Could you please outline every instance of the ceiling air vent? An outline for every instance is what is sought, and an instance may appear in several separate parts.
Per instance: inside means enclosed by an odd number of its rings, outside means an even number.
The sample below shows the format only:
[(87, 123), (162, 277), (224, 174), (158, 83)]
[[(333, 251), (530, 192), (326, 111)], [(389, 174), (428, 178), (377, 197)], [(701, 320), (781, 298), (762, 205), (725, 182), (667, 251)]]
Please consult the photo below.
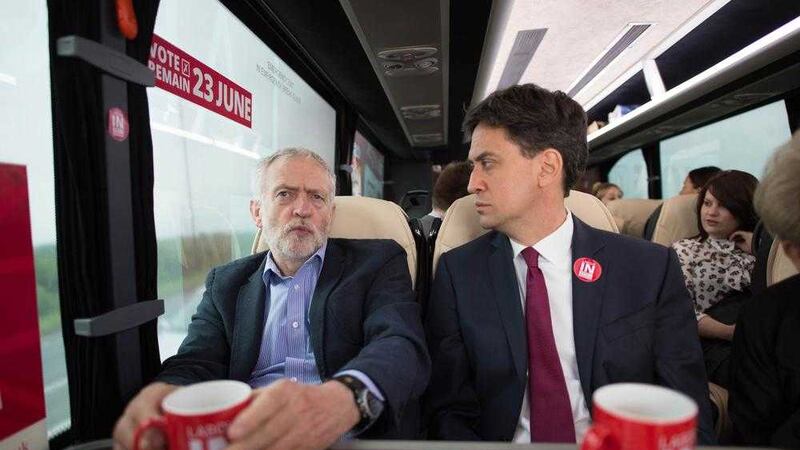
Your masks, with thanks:
[(437, 104), (435, 105), (418, 105), (401, 107), (400, 109), (404, 118), (408, 120), (423, 120), (441, 117), (441, 106)]
[(407, 62), (425, 58), (432, 56), (437, 53), (438, 49), (434, 47), (422, 46), (424, 47), (403, 47), (387, 49), (380, 52), (376, 55), (381, 59), (391, 61), (403, 61)]
[(415, 134), (411, 136), (415, 144), (421, 144), (419, 145), (441, 143), (443, 139), (442, 133), (431, 133), (427, 134)]
[(521, 77), (531, 60), (538, 47), (542, 41), (547, 29), (531, 29), (518, 31), (509, 56), (498, 84), (498, 89), (501, 89), (518, 84)]
[(634, 43), (644, 32), (653, 25), (650, 23), (629, 23), (607, 49), (599, 56), (585, 73), (572, 85), (567, 94), (572, 98), (587, 85), (615, 59)]
[(398, 77), (428, 75), (439, 71), (438, 63), (438, 59), (431, 56), (437, 53), (438, 49), (434, 47), (402, 47), (400, 48), (387, 49), (377, 53), (377, 57), (385, 61), (382, 64), (386, 76), (393, 77)]

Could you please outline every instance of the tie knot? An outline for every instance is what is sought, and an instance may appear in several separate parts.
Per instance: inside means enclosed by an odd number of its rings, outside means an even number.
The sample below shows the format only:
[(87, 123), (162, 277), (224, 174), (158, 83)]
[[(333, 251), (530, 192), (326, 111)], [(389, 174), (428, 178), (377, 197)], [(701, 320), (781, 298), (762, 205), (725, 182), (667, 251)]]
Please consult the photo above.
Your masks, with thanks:
[(526, 262), (526, 263), (529, 268), (538, 268), (538, 261), (539, 253), (532, 247), (526, 247), (521, 253)]

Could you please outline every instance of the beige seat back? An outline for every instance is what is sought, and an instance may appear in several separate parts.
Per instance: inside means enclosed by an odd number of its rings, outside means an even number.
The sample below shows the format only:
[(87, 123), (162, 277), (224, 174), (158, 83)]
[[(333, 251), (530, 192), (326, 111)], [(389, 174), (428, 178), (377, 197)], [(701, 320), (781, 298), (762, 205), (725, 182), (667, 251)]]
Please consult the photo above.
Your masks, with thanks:
[(663, 204), (660, 214), (656, 223), (653, 235), (651, 241), (666, 246), (670, 246), (679, 240), (695, 236), (699, 234), (697, 223), (697, 214), (696, 210), (697, 194), (690, 194), (686, 195), (679, 195), (666, 200)]
[[(642, 238), (645, 225), (648, 219), (653, 212), (662, 202), (662, 200), (650, 199), (618, 199), (610, 202), (607, 207), (610, 212), (615, 219), (619, 219), (617, 223), (621, 233), (627, 235)], [(619, 227), (620, 222), (623, 224)]]
[[(435, 274), (437, 264), (440, 256), (450, 250), (473, 240), (489, 231), (481, 227), (479, 223), (479, 217), (474, 207), (475, 195), (470, 195), (457, 200), (448, 208), (438, 233), (434, 249), (432, 274)], [(601, 201), (592, 195), (573, 190), (565, 200), (566, 207), (577, 217), (592, 227), (608, 231), (619, 232), (614, 219)]]
[(770, 286), (794, 275), (798, 274), (798, 270), (787, 256), (779, 240), (775, 239), (773, 242), (768, 256), (766, 272), (767, 286)]
[[(414, 238), (408, 224), (408, 219), (404, 211), (396, 204), (388, 201), (366, 197), (352, 196), (337, 196), (335, 200), (336, 210), (334, 219), (331, 225), (330, 237), (335, 238), (366, 239), (393, 239), (404, 249), (407, 255), (408, 267), (413, 286), (416, 284), (417, 263), (417, 254)], [(252, 249), (253, 254), (269, 249), (266, 240), (261, 238), (260, 228), (256, 234)]]

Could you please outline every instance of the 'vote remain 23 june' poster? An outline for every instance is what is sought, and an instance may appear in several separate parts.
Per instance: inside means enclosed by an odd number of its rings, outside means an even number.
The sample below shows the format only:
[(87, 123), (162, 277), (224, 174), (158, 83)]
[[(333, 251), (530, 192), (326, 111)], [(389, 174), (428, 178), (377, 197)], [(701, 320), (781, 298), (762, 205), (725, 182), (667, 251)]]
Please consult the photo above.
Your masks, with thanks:
[(46, 434), (43, 380), (36, 296), (36, 290), (26, 170), (24, 166), (5, 164), (0, 163), (0, 297), (0, 380), (0, 450), (42, 450), (48, 447)]

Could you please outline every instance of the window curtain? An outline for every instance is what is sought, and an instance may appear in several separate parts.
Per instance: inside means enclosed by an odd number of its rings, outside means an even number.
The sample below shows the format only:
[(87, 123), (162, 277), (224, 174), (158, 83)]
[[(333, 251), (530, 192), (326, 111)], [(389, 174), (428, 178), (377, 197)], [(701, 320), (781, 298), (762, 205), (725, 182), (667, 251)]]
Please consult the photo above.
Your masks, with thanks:
[[(114, 336), (88, 338), (74, 335), (73, 319), (100, 315), (111, 310), (110, 255), (105, 154), (105, 128), (100, 71), (80, 60), (56, 56), (56, 42), (59, 37), (75, 34), (98, 42), (101, 28), (101, 0), (48, 0), (51, 63), (52, 109), (56, 195), (56, 211), (59, 284), (63, 332), (66, 350), (72, 424), (70, 440), (76, 442), (108, 438), (128, 399), (122, 397), (118, 383)], [(153, 199), (152, 143), (150, 137), (147, 100), (144, 88), (128, 85), (133, 215), (135, 235), (135, 255), (125, 255), (135, 259), (138, 301), (156, 299), (156, 246), (152, 207)], [(139, 25), (139, 36), (128, 44), (127, 53), (144, 63), (150, 42), (158, 1), (133, 1)], [(141, 355), (144, 382), (148, 381), (158, 369), (155, 323), (140, 327)]]

